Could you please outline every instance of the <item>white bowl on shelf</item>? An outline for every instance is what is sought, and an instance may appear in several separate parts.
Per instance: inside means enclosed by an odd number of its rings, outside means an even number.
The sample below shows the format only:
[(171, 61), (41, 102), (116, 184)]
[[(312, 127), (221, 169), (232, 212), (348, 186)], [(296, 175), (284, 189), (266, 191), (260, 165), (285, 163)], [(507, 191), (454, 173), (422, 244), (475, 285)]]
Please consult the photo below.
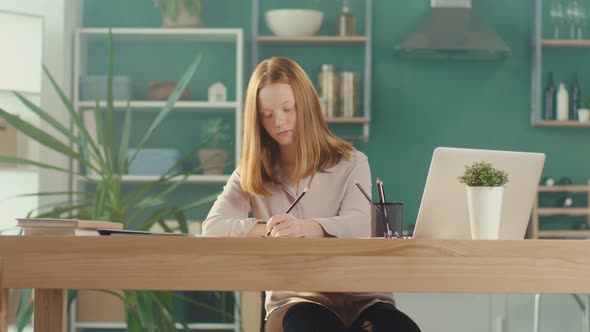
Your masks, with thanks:
[(323, 19), (323, 12), (318, 10), (304, 9), (274, 9), (266, 12), (265, 17), (267, 25), (273, 34), (280, 36), (311, 36), (318, 32), (321, 26)]

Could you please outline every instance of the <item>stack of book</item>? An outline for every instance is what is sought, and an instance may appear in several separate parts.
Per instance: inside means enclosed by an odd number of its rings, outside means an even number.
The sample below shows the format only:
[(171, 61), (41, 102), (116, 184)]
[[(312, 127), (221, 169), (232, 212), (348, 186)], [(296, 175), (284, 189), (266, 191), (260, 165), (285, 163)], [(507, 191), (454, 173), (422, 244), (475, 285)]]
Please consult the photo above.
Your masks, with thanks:
[(122, 230), (123, 226), (122, 223), (113, 222), (73, 219), (38, 218), (17, 218), (17, 226), (22, 229), (24, 235), (99, 235), (97, 229), (103, 229)]

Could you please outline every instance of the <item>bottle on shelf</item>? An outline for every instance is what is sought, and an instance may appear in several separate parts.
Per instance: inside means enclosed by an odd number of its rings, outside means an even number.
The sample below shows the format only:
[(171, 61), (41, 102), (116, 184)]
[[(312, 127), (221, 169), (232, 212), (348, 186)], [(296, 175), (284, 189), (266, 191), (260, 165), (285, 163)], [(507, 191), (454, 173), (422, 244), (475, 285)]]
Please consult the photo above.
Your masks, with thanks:
[(342, 71), (339, 75), (340, 88), (339, 91), (339, 98), (340, 112), (343, 117), (354, 117), (358, 116), (358, 75), (356, 72), (346, 71)]
[(569, 118), (569, 95), (566, 86), (565, 82), (561, 81), (557, 92), (556, 115), (556, 120), (561, 121), (567, 121)]
[(337, 26), (339, 36), (355, 36), (355, 17), (350, 13), (350, 9), (347, 0), (344, 0), (342, 11), (338, 18), (338, 28)]
[(555, 104), (556, 90), (553, 77), (553, 72), (548, 72), (548, 82), (545, 91), (545, 105), (544, 120), (555, 120)]
[(569, 194), (565, 194), (567, 195), (562, 196), (561, 201), (561, 207), (565, 207), (567, 208), (572, 207), (574, 202), (573, 197)]
[(578, 119), (577, 112), (580, 106), (580, 89), (578, 84), (577, 75), (575, 72), (572, 75), (572, 77), (569, 94), (570, 98), (570, 102), (569, 119), (572, 120), (576, 120)]
[(319, 76), (320, 98), (320, 103), (323, 115), (324, 115), (325, 119), (331, 119), (338, 116), (336, 113), (337, 109), (336, 107), (337, 99), (337, 87), (338, 83), (334, 65), (330, 64), (323, 64), (320, 71)]

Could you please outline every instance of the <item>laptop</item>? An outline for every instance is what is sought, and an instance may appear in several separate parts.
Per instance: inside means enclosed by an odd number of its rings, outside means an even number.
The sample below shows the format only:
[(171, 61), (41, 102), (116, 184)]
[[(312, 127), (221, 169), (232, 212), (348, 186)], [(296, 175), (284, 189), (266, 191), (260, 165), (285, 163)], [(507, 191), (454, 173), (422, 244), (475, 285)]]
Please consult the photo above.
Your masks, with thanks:
[(485, 161), (490, 163), (495, 167), (508, 173), (508, 182), (504, 186), (499, 239), (524, 239), (527, 227), (537, 191), (546, 155), (541, 153), (471, 149), (440, 147), (434, 150), (418, 214), (413, 236), (414, 238), (435, 239), (471, 239), (466, 187), (456, 179), (464, 173), (466, 165), (471, 166), (474, 162)]

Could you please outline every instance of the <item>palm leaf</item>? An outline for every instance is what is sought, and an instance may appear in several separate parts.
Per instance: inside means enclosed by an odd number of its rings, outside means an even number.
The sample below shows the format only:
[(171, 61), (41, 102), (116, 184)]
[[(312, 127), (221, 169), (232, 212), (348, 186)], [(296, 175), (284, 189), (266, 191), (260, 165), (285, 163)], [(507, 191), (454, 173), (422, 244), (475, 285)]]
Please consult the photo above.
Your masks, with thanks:
[(41, 167), (41, 168), (54, 170), (69, 174), (81, 176), (85, 177), (85, 175), (83, 174), (76, 173), (68, 169), (67, 169), (52, 165), (31, 160), (22, 158), (5, 156), (0, 155), (0, 162), (14, 164), (29, 165)]
[(91, 138), (85, 126), (84, 125), (80, 115), (74, 107), (71, 102), (57, 83), (45, 65), (43, 69), (49, 79), (53, 87), (58, 94), (61, 100), (69, 114), (70, 118), (75, 124), (77, 129), (81, 131), (85, 137), (89, 138), (89, 143), (95, 154), (99, 155), (99, 150), (95, 143)]
[(125, 111), (125, 118), (122, 132), (122, 136), (119, 149), (119, 158), (118, 162), (119, 170), (119, 174), (122, 175), (126, 173), (128, 169), (127, 156), (128, 149), (131, 133), (131, 114), (129, 102)]
[(163, 109), (159, 111), (155, 119), (143, 137), (138, 145), (137, 149), (132, 157), (129, 162), (130, 164), (134, 161), (137, 156), (138, 152), (142, 149), (151, 136), (153, 132), (170, 112), (173, 108), (174, 105), (192, 78), (202, 58), (202, 54), (199, 54), (191, 64), (185, 73), (168, 99)]
[(108, 44), (108, 52), (107, 75), (107, 101), (106, 118), (104, 127), (105, 133), (105, 152), (110, 156), (111, 162), (115, 160), (114, 131), (114, 122), (113, 118), (114, 114), (113, 86), (114, 64), (114, 48), (112, 40), (112, 32), (109, 27)]
[(0, 117), (6, 121), (16, 129), (32, 139), (49, 148), (57, 152), (59, 152), (71, 158), (79, 161), (92, 167), (95, 167), (88, 163), (82, 156), (60, 141), (54, 137), (46, 133), (46, 131), (40, 129), (19, 118), (18, 116), (11, 114), (0, 108)]
[(138, 291), (137, 293), (138, 313), (141, 325), (146, 331), (150, 331), (155, 332), (156, 330), (155, 322), (154, 317), (154, 305), (153, 300), (148, 291)]

